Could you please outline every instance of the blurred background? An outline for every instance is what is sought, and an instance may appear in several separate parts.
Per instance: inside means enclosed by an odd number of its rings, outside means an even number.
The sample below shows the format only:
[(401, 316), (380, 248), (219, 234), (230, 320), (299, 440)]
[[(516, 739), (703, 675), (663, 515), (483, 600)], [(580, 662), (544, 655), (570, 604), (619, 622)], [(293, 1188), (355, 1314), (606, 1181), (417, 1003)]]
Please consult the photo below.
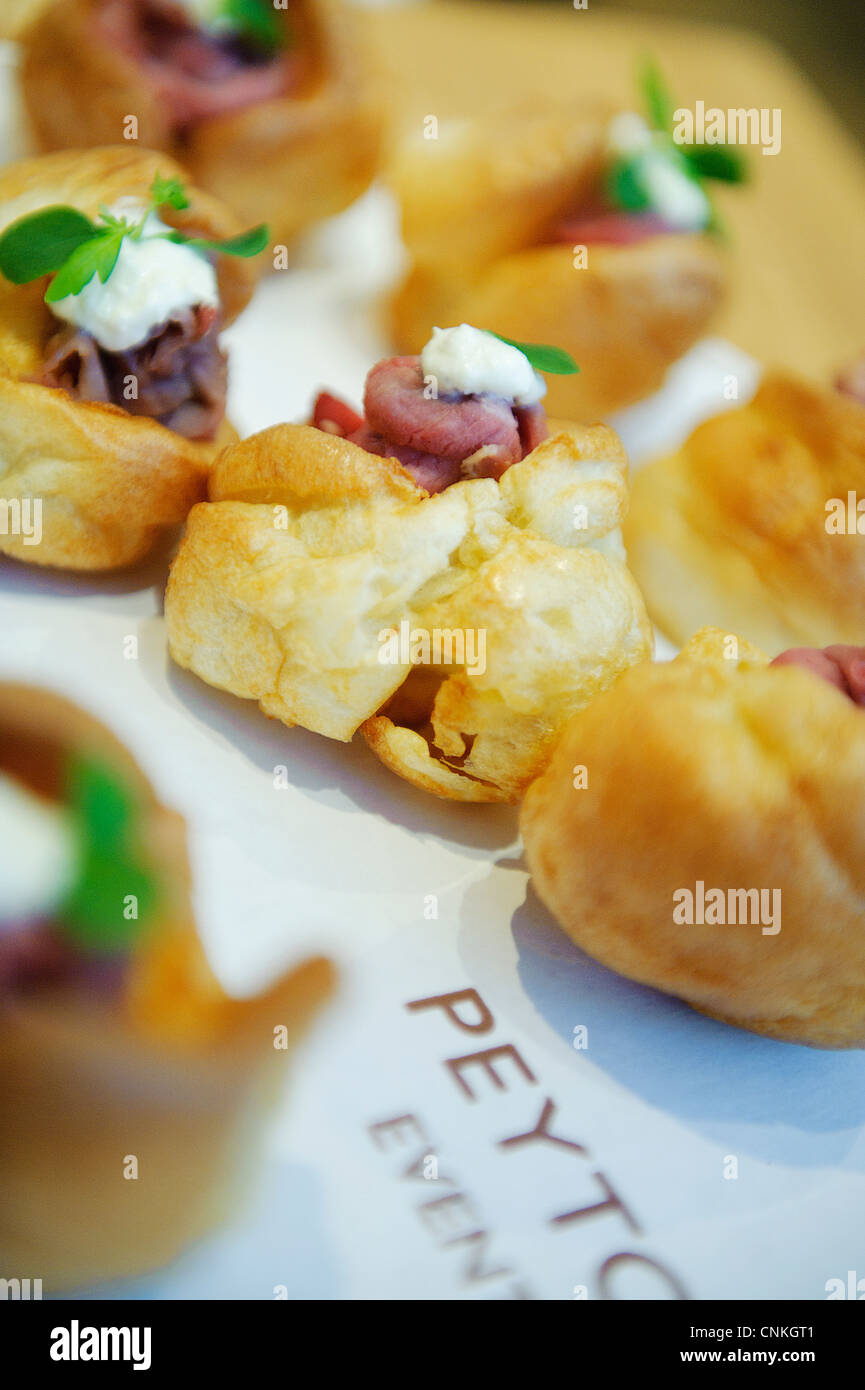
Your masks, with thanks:
[[(819, 88), (860, 141), (865, 144), (865, 4), (862, 0), (588, 0), (588, 8), (598, 13), (619, 11), (649, 17), (656, 15), (688, 20), (698, 19), (745, 28), (772, 40), (787, 52)], [(500, 9), (509, 3), (520, 9), (539, 0), (486, 0), (493, 8)], [(571, 0), (562, 0), (563, 7), (571, 7)]]

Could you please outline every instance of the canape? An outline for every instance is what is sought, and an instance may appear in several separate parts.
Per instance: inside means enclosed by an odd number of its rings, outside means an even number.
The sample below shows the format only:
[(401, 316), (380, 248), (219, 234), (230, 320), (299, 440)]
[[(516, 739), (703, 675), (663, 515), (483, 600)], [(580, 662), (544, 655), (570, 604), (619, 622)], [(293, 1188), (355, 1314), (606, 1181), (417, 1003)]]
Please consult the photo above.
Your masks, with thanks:
[(552, 105), (544, 112), (509, 109), (415, 133), (400, 146), (387, 171), (403, 209), (403, 234), (413, 264), (393, 303), (392, 322), (399, 351), (416, 353), (426, 339), (430, 324), (467, 320), (519, 339), (557, 342), (580, 362), (580, 375), (551, 382), (548, 405), (555, 413), (580, 420), (602, 417), (660, 388), (668, 367), (700, 338), (722, 298), (726, 275), (715, 210), (705, 187), (707, 177), (741, 179), (744, 168), (731, 150), (677, 146), (671, 133), (672, 114), (660, 92), (660, 78), (652, 68), (644, 78), (650, 94), (650, 119), (597, 101)]
[(310, 960), (254, 999), (228, 997), (208, 966), (193, 918), (183, 820), (163, 806), (131, 756), (101, 724), (53, 692), (0, 683), (0, 1107), (2, 1111), (0, 1245), (5, 1276), (41, 1277), (45, 1293), (157, 1268), (228, 1213), (244, 1172), (253, 1171), (264, 1104), (283, 1075), (289, 1047), (330, 990), (332, 970), (324, 960)]
[(799, 644), (856, 643), (865, 635), (865, 515), (865, 407), (851, 391), (829, 390), (774, 371), (766, 377), (751, 402), (702, 422), (676, 453), (651, 463), (636, 474), (626, 536), (629, 558), (653, 618), (675, 641), (682, 642), (694, 628), (711, 621), (743, 635), (770, 651)]
[[(212, 197), (185, 183), (182, 169), (163, 155), (120, 148), (48, 155), (12, 165), (0, 172), (0, 491), (10, 520), (0, 530), (0, 551), (35, 564), (90, 570), (118, 568), (142, 558), (165, 530), (178, 525), (205, 490), (208, 468), (219, 449), (237, 437), (224, 417), (228, 364), (218, 336), (248, 302), (258, 273), (251, 258), (268, 240), (264, 226), (243, 235), (233, 215)], [(38, 513), (38, 530), (15, 525), (15, 509)]]
[(862, 851), (865, 793), (865, 647), (783, 652), (775, 661), (729, 631), (704, 628), (672, 662), (639, 665), (570, 722), (545, 774), (528, 790), (520, 822), (535, 888), (565, 931), (582, 949), (621, 974), (682, 998), (704, 1014), (772, 1038), (826, 1048), (865, 1047), (865, 858)]
[(627, 460), (618, 437), (607, 427), (548, 423), (541, 401), (545, 385), (530, 358), (552, 373), (574, 367), (557, 349), (517, 346), (468, 325), (436, 331), (421, 356), (379, 362), (367, 375), (363, 416), (328, 392), (319, 395), (310, 425), (276, 425), (223, 452), (210, 478), (209, 501), (194, 508), (169, 579), (165, 611), (173, 659), (213, 685), (258, 702), (266, 714), (345, 742), (360, 731), (381, 760), (406, 779), (441, 797), (474, 802), (516, 801), (545, 762), (565, 719), (651, 651), (652, 638), (642, 601), (625, 563), (619, 528), (627, 506)]
[(342, 210), (368, 186), (378, 165), (381, 119), (370, 58), (363, 48), (362, 20), (339, 0), (293, 0), (288, 6), (257, 0), (56, 0), (25, 34), (21, 78), (25, 102), (38, 141), (44, 150), (136, 140), (180, 158), (196, 183), (221, 197), (245, 222), (267, 221), (276, 243), (286, 243), (311, 222)]

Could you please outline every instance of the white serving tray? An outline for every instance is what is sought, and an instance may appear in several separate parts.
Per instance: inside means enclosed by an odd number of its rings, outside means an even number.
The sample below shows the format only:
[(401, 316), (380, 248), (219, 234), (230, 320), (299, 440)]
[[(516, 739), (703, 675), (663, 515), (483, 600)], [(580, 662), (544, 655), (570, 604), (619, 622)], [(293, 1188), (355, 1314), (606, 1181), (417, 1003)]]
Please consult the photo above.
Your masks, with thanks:
[[(862, 1054), (821, 1053), (757, 1038), (698, 1016), (682, 1004), (617, 977), (588, 959), (560, 933), (530, 890), (511, 809), (455, 806), (424, 796), (383, 769), (363, 745), (347, 747), (268, 721), (252, 706), (210, 689), (168, 662), (161, 609), (167, 554), (131, 574), (83, 579), (0, 561), (0, 676), (30, 679), (67, 693), (109, 723), (143, 763), (164, 799), (188, 819), (197, 917), (216, 968), (229, 987), (243, 993), (307, 953), (328, 952), (340, 968), (340, 991), (296, 1056), (293, 1084), (275, 1120), (260, 1177), (233, 1222), (155, 1277), (88, 1293), (144, 1298), (567, 1299), (602, 1296), (604, 1262), (627, 1253), (645, 1256), (608, 1264), (609, 1291), (620, 1298), (671, 1296), (671, 1278), (690, 1298), (824, 1298), (826, 1281), (865, 1267), (865, 1059)], [(306, 242), (297, 268), (271, 277), (232, 332), (231, 415), (244, 432), (305, 414), (316, 388), (325, 384), (359, 402), (367, 366), (388, 351), (377, 302), (401, 261), (394, 208), (377, 189)], [(742, 400), (754, 389), (757, 366), (726, 342), (706, 340), (673, 371), (663, 392), (616, 420), (634, 461), (685, 436), (696, 421), (723, 407), (725, 377), (738, 375)], [(461, 1030), (437, 1007), (409, 1010), (409, 1002), (462, 990), (476, 990), (494, 1019), (486, 1033)], [(467, 1096), (447, 1060), (496, 1046), (515, 1049), (496, 1058), (502, 1090), (476, 1065), (461, 1073), (477, 1098)], [(0, 155), (13, 158), (23, 147), (9, 80), (0, 92)], [(555, 1107), (550, 1130), (578, 1147), (536, 1142), (501, 1147), (502, 1140), (534, 1129), (548, 1100)], [(594, 1206), (613, 1191), (624, 1205), (557, 1222), (553, 1218)], [(124, 658), (124, 638), (139, 637), (138, 660)], [(288, 767), (288, 788), (274, 787), (274, 768)], [(578, 1027), (588, 1029), (588, 1048), (573, 1047)]]

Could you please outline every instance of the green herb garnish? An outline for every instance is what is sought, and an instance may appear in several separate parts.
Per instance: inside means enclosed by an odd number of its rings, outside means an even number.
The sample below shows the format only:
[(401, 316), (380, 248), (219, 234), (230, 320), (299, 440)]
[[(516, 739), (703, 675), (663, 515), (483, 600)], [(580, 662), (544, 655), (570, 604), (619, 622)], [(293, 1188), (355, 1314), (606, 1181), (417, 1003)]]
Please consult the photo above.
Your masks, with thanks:
[(674, 103), (662, 73), (653, 59), (647, 57), (642, 60), (639, 80), (647, 112), (648, 123), (653, 130), (672, 133), (674, 110)]
[(191, 204), (181, 181), (176, 178), (164, 178), (158, 173), (152, 182), (150, 190), (150, 197), (153, 208), (157, 209), (162, 206), (170, 206), (177, 210), (187, 210)]
[[(52, 206), (28, 215), (11, 224), (0, 236), (0, 272), (14, 284), (24, 284), (53, 273), (54, 278), (46, 293), (46, 303), (53, 304), (69, 295), (78, 294), (96, 275), (103, 284), (113, 272), (125, 237), (140, 239), (148, 216), (163, 207), (183, 210), (189, 207), (189, 200), (181, 180), (157, 174), (150, 187), (148, 205), (135, 220), (114, 216), (103, 206), (95, 223), (72, 207)], [(266, 226), (262, 225), (237, 236), (221, 241), (190, 237), (173, 228), (156, 235), (197, 250), (246, 258), (259, 254), (267, 244), (269, 232)]]
[[(83, 242), (94, 236), (96, 228), (84, 214), (73, 208), (64, 206), (51, 206), (29, 217), (25, 217), (10, 225), (0, 238), (0, 269), (6, 278), (16, 284), (22, 284), (58, 270)], [(34, 238), (33, 219), (38, 218), (43, 234)]]
[(271, 0), (225, 0), (224, 13), (238, 35), (249, 42), (266, 56), (271, 56), (277, 52), (282, 45), (283, 32), (279, 17)]
[(645, 149), (614, 159), (607, 171), (605, 181), (608, 195), (613, 205), (627, 212), (644, 212), (652, 208), (647, 171), (661, 158), (700, 187), (707, 205), (707, 230), (719, 232), (720, 223), (703, 181), (713, 180), (734, 183), (743, 182), (747, 175), (746, 161), (737, 150), (726, 144), (710, 145), (681, 143), (674, 138), (675, 104), (662, 73), (651, 57), (641, 62), (638, 80), (643, 98), (647, 122), (652, 132), (652, 144)]
[(681, 145), (682, 152), (689, 161), (700, 178), (732, 183), (743, 183), (747, 178), (747, 166), (743, 155), (734, 147), (724, 144), (711, 145), (703, 144)]
[(534, 369), (548, 374), (567, 375), (579, 372), (579, 367), (567, 351), (551, 345), (518, 342), (497, 333), (491, 333), (499, 340), (517, 349), (525, 355)]
[(115, 267), (124, 237), (128, 233), (125, 229), (108, 226), (79, 245), (58, 271), (45, 294), (46, 304), (54, 303), (72, 294), (76, 294), (97, 275), (102, 283), (106, 281)]
[[(712, 145), (680, 143), (673, 141), (673, 148), (689, 162), (698, 178), (736, 183), (743, 182), (747, 176), (747, 167), (744, 158), (735, 147), (721, 143)], [(639, 77), (649, 127), (659, 134), (673, 137), (675, 105), (660, 69), (653, 59), (646, 57), (642, 62)]]
[[(76, 879), (57, 913), (58, 924), (74, 945), (86, 952), (114, 952), (123, 950), (146, 929), (159, 898), (156, 880), (137, 852), (136, 840), (142, 809), (136, 797), (111, 766), (90, 757), (74, 756), (68, 762), (66, 773), (66, 796), (78, 847), (78, 868)], [(126, 916), (126, 906), (131, 897), (136, 900), (136, 915)]]
[(183, 238), (173, 237), (172, 240), (182, 240), (184, 244), (196, 249), (247, 258), (260, 254), (268, 244), (269, 230), (266, 224), (260, 225), (236, 236), (222, 241), (215, 241), (199, 238)]

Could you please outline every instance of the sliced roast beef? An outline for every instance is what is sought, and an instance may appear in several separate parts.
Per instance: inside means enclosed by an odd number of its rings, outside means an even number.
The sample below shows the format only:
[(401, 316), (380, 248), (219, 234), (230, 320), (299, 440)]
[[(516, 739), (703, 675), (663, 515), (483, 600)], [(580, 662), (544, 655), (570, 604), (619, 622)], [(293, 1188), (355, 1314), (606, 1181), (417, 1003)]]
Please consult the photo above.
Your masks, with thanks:
[(367, 375), (364, 399), (366, 419), (373, 430), (393, 443), (446, 458), (463, 460), (485, 446), (497, 449), (504, 467), (522, 458), (518, 424), (510, 402), (489, 396), (426, 396), (424, 386), (424, 376), (419, 356), (387, 358), (374, 366)]
[(190, 309), (154, 329), (147, 341), (120, 354), (104, 351), (90, 334), (71, 327), (60, 330), (48, 343), (41, 381), (44, 385), (61, 388), (80, 401), (117, 404), (131, 414), (147, 416), (190, 439), (212, 439), (224, 416), (227, 385), (227, 360), (218, 343), (218, 315), (213, 308)]
[(629, 213), (621, 211), (578, 212), (557, 221), (551, 229), (547, 240), (575, 246), (582, 245), (630, 245), (655, 236), (673, 234), (677, 228), (655, 213)]
[(417, 484), (431, 494), (442, 491), (463, 476), (461, 461), (430, 454), (402, 445), (394, 444), (375, 432), (364, 423), (360, 428), (348, 435), (347, 439), (374, 454), (396, 459), (411, 475)]
[(365, 418), (330, 393), (321, 392), (314, 405), (311, 422), (316, 427), (345, 437), (374, 454), (396, 459), (428, 493), (437, 493), (463, 478), (500, 477), (510, 465), (521, 460), (547, 436), (547, 422), (543, 406), (513, 407), (509, 401), (485, 395), (427, 397), (420, 357), (395, 357), (376, 364), (367, 375), (364, 400)]
[(770, 665), (795, 665), (811, 671), (846, 694), (856, 705), (865, 706), (865, 647), (837, 644), (822, 649), (806, 648), (789, 649), (775, 658)]
[(95, 19), (103, 39), (142, 67), (171, 114), (172, 123), (179, 131), (204, 118), (221, 115), (288, 94), (297, 81), (299, 59), (283, 52), (270, 57), (230, 35), (215, 35), (196, 28), (187, 12), (169, 0), (105, 0)]
[(851, 363), (836, 376), (834, 384), (836, 390), (856, 400), (861, 404), (865, 406), (865, 355)]
[(548, 437), (549, 432), (546, 414), (543, 406), (539, 403), (528, 407), (515, 407), (514, 411), (518, 427), (522, 453), (522, 458), (531, 452)]

